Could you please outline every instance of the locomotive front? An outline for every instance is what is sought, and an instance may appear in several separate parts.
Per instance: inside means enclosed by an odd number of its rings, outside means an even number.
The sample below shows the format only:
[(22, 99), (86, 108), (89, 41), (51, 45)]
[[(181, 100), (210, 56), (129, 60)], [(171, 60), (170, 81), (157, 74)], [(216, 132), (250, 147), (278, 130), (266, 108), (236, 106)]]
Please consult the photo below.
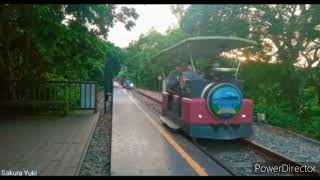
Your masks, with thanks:
[(230, 83), (221, 83), (206, 90), (206, 94), (205, 98), (207, 102), (207, 107), (211, 114), (224, 121), (229, 120), (233, 118), (241, 112), (242, 106), (243, 97), (242, 93), (240, 89), (234, 85)]
[[(221, 62), (217, 56), (224, 51), (225, 51), (257, 44), (255, 42), (241, 38), (216, 36), (217, 37), (196, 37), (185, 40), (170, 48), (164, 50), (160, 53), (163, 59), (169, 59), (169, 55), (177, 54), (183, 58), (178, 58), (166, 63), (176, 69), (169, 74), (166, 79), (166, 92), (163, 92), (162, 115), (167, 118), (173, 123), (175, 123), (175, 127), (180, 127), (192, 137), (197, 138), (222, 139), (226, 140), (249, 137), (252, 133), (253, 113), (253, 100), (243, 98), (243, 88), (242, 81), (237, 79), (237, 72), (240, 66), (240, 62), (237, 68), (232, 68), (220, 67), (219, 63)], [(194, 59), (199, 61), (207, 59), (211, 61), (212, 65), (210, 73), (200, 73), (195, 67)], [(189, 57), (190, 60), (188, 68), (182, 67), (186, 65), (185, 61), (179, 61), (179, 59), (186, 59)], [(180, 63), (174, 65), (175, 60)]]
[(222, 121), (226, 121), (231, 119), (238, 115), (242, 109), (243, 103), (242, 82), (236, 78), (234, 74), (237, 69), (229, 68), (220, 68), (214, 67), (212, 70), (212, 75), (209, 82), (206, 86), (202, 91), (201, 98), (206, 99), (207, 103), (207, 107), (211, 114), (216, 117), (222, 120)]
[(179, 73), (173, 73), (167, 77), (167, 86), (169, 91), (175, 94), (179, 94), (179, 87), (181, 87), (181, 94), (183, 97), (194, 98), (202, 98), (206, 100), (207, 107), (211, 114), (216, 117), (222, 120), (229, 120), (233, 118), (238, 115), (242, 108), (243, 102), (242, 86), (242, 82), (236, 79), (233, 73), (237, 70), (236, 69), (230, 68), (217, 68), (217, 62), (214, 66), (211, 73), (205, 77), (200, 76), (199, 74), (189, 69), (185, 71), (181, 74), (181, 81), (179, 82)]
[(235, 76), (236, 69), (228, 68), (213, 68), (212, 73), (206, 77), (202, 77), (195, 72), (182, 73), (182, 83), (180, 83), (182, 90), (181, 96), (183, 97), (181, 113), (182, 121), (189, 126), (187, 129), (190, 135), (194, 137), (218, 139), (234, 139), (238, 138), (249, 137), (252, 132), (251, 128), (253, 113), (253, 101), (249, 99), (244, 99), (242, 85), (242, 81), (237, 79)]

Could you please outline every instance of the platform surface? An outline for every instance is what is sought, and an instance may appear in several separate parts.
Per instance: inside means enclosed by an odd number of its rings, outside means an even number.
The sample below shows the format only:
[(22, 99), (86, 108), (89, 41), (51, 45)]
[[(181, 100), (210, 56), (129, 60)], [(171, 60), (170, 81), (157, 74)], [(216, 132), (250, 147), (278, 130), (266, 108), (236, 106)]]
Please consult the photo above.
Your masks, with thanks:
[(45, 176), (47, 175), (52, 176), (77, 175), (78, 172), (92, 133), (96, 124), (99, 114), (95, 114), (92, 112), (82, 112), (72, 113), (67, 116), (34, 116), (12, 117), (1, 117), (0, 122), (0, 177), (3, 173), (16, 172), (22, 172), (27, 169), (30, 172), (38, 172), (32, 175)]
[(150, 123), (150, 121), (144, 113), (131, 101), (126, 93), (120, 88), (115, 88), (114, 91), (112, 128), (112, 138), (111, 161), (111, 175), (121, 175), (119, 176), (132, 175), (134, 176), (139, 175), (158, 175), (162, 176), (171, 175), (197, 175), (195, 171), (187, 163), (161, 134), (159, 130)]

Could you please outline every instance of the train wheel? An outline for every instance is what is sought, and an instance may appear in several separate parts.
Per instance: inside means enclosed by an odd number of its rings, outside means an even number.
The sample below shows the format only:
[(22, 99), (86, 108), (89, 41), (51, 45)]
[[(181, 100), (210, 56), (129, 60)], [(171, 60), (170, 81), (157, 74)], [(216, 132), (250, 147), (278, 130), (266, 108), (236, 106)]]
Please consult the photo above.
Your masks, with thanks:
[(191, 137), (192, 142), (196, 144), (199, 144), (199, 142), (197, 138), (193, 137)]

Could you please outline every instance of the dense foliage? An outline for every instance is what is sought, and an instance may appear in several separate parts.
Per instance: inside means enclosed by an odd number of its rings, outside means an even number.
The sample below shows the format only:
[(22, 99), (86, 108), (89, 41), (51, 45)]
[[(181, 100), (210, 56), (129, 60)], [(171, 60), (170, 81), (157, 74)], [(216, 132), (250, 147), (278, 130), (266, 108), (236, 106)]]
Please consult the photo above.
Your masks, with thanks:
[[(128, 77), (134, 80), (138, 86), (155, 90), (159, 90), (157, 77), (167, 72), (166, 68), (163, 73), (157, 65), (150, 63), (150, 58), (157, 52), (174, 44), (187, 37), (196, 36), (215, 35), (234, 36), (252, 39), (261, 45), (257, 48), (239, 50), (240, 54), (236, 55), (234, 59), (243, 57), (247, 60), (242, 64), (239, 76), (245, 81), (244, 88), (245, 97), (254, 99), (255, 105), (255, 113), (265, 113), (267, 122), (280, 126), (292, 129), (309, 134), (320, 139), (320, 73), (320, 65), (319, 61), (320, 55), (320, 6), (315, 4), (309, 5), (299, 5), (192, 5), (186, 9), (183, 5), (172, 6), (172, 11), (177, 17), (179, 21), (179, 27), (171, 29), (164, 35), (152, 30), (148, 33), (141, 36), (139, 40), (131, 43), (127, 50), (127, 57), (125, 61), (125, 71), (121, 71), (120, 75)], [(206, 72), (210, 66), (210, 61), (197, 65), (200, 70)]]
[(115, 5), (0, 5), (0, 76), (2, 80), (28, 80), (32, 79), (39, 80), (95, 80), (103, 78), (103, 72), (106, 61), (111, 60), (115, 61), (116, 72), (120, 70), (120, 62), (122, 53), (121, 49), (106, 41), (107, 35), (109, 30), (117, 20), (123, 22), (128, 30), (134, 26), (134, 21), (138, 16), (134, 9), (123, 7), (120, 12), (116, 12)]

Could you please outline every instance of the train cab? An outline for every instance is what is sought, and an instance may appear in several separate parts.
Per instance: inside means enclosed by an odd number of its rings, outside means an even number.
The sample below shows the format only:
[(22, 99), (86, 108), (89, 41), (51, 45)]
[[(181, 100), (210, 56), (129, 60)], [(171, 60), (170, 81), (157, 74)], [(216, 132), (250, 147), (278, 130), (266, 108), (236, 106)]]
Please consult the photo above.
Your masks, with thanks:
[[(243, 82), (236, 77), (240, 67), (240, 60), (236, 68), (224, 67), (220, 67), (218, 55), (225, 51), (247, 47), (252, 47), (258, 43), (247, 39), (233, 37), (215, 36), (201, 36), (187, 39), (169, 48), (162, 50), (151, 60), (156, 63), (161, 63), (162, 68), (166, 66), (172, 69), (164, 79), (165, 88), (162, 93), (162, 122), (172, 128), (177, 129), (181, 129), (194, 138), (218, 139), (227, 140), (249, 137), (252, 133), (253, 113), (253, 101), (243, 97)], [(205, 59), (211, 59), (212, 63), (210, 73), (204, 74), (197, 69), (196, 62)]]

